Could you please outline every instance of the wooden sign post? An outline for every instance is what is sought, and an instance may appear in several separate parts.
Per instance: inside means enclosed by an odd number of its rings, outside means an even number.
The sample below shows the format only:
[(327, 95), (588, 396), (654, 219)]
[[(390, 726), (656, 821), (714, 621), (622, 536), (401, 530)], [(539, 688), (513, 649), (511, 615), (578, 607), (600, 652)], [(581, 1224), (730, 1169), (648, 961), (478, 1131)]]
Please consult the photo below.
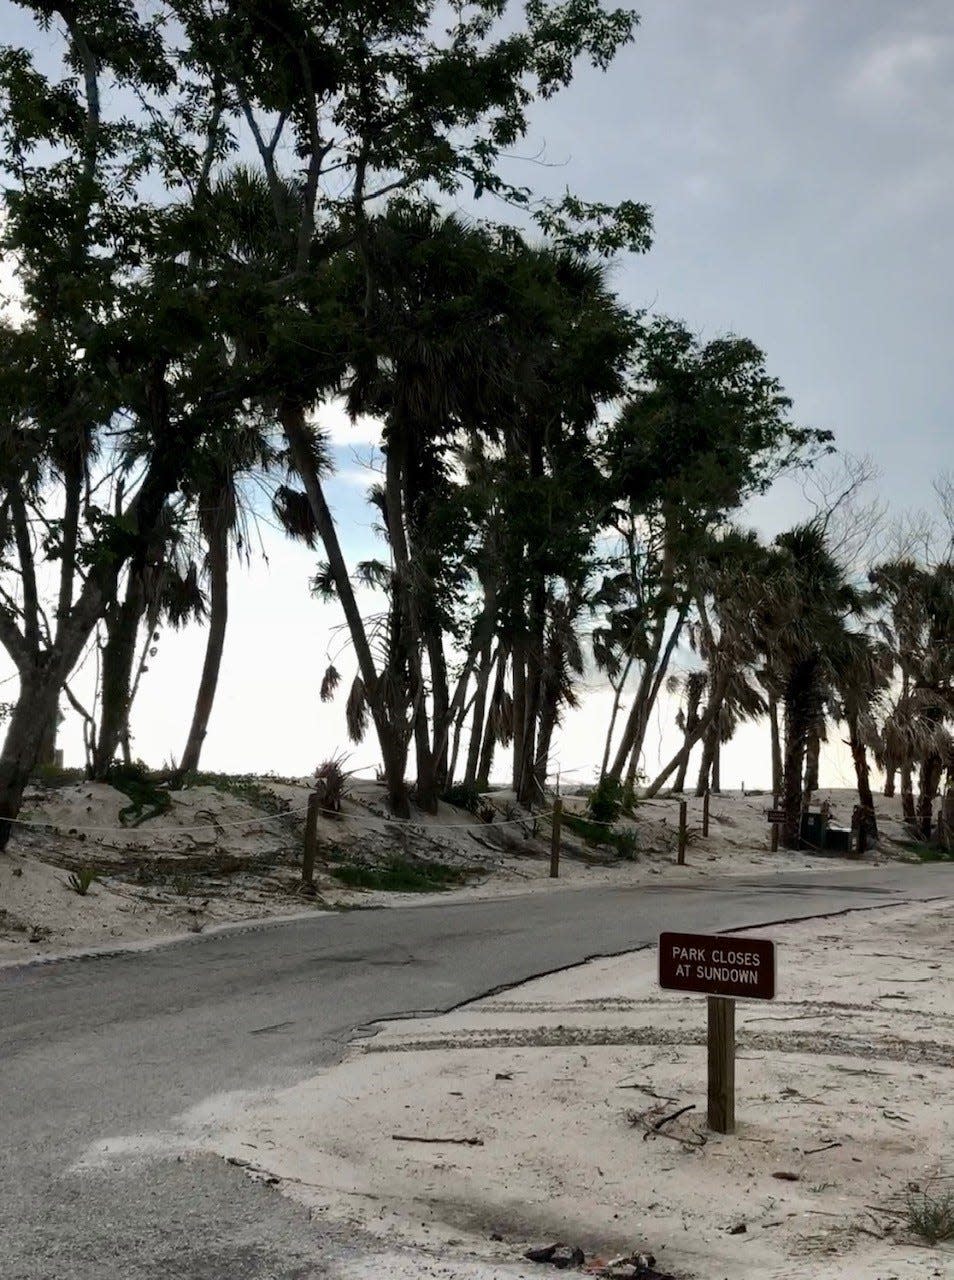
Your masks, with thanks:
[(735, 998), (771, 999), (775, 998), (775, 947), (772, 940), (729, 935), (709, 935), (663, 932), (659, 940), (659, 985), (665, 989), (708, 995), (708, 1126), (718, 1133), (733, 1133), (735, 1128)]
[(779, 801), (778, 796), (773, 796), (773, 802), (771, 810), (768, 813), (768, 819), (771, 825), (771, 852), (777, 852), (779, 847), (779, 837), (780, 827), (785, 819), (785, 811), (779, 807)]
[(684, 865), (687, 841), (687, 813), (688, 805), (686, 800), (681, 800), (679, 806), (678, 844), (677, 861), (678, 865)]
[(707, 1001), (708, 1026), (707, 1047), (707, 1113), (709, 1127), (716, 1132), (733, 1134), (735, 1127), (735, 999), (711, 995)]
[(558, 796), (554, 801), (551, 819), (551, 843), (550, 866), (550, 878), (559, 878), (560, 847), (562, 816), (562, 799)]

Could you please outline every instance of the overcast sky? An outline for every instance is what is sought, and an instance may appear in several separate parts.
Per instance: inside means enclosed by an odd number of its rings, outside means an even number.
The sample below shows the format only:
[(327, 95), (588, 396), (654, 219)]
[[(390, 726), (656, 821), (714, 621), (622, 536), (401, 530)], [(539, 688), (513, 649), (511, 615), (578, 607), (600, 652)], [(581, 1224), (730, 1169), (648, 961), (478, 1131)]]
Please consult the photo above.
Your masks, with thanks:
[[(798, 421), (834, 430), (841, 449), (872, 456), (880, 470), (880, 490), (896, 511), (932, 505), (931, 478), (954, 463), (950, 413), (954, 398), (954, 7), (946, 0), (643, 0), (638, 37), (605, 74), (583, 73), (566, 94), (535, 111), (533, 134), (519, 154), (542, 152), (547, 165), (510, 159), (507, 173), (545, 191), (575, 190), (593, 199), (645, 201), (654, 210), (655, 242), (649, 254), (617, 264), (614, 283), (627, 303), (683, 318), (707, 337), (730, 330), (759, 342), (794, 400)], [(310, 600), (305, 587), (315, 559), (265, 530), (268, 564), (237, 571), (225, 665), (203, 763), (210, 768), (303, 772), (345, 744), (342, 706), (321, 707), (316, 688), (335, 637), (336, 610)], [(202, 657), (203, 635), (196, 631), (164, 639), (134, 714), (137, 753), (154, 765), (181, 753)], [(368, 554), (370, 516), (360, 502), (366, 479), (355, 457), (374, 432), (334, 421), (340, 472), (331, 492), (353, 554)], [(569, 769), (597, 759), (606, 713), (605, 699), (594, 690), (571, 721), (558, 754)], [(768, 779), (767, 730), (747, 730), (726, 752), (722, 778), (727, 785), (764, 785)], [(751, 517), (769, 534), (803, 516), (806, 507), (791, 483), (758, 504)], [(823, 764), (823, 783), (849, 781), (846, 760), (834, 751)], [(674, 743), (661, 722), (648, 746), (647, 771)], [(62, 732), (69, 762), (80, 763), (82, 742), (72, 715)], [(352, 750), (352, 764), (371, 763), (377, 752), (371, 740)]]

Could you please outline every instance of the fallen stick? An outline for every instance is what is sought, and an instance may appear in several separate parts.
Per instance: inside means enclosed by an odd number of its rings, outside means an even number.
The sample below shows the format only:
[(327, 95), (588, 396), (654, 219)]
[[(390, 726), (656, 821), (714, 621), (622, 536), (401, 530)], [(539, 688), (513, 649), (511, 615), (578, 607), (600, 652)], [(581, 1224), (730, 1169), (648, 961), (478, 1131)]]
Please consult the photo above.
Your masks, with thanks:
[(807, 1149), (802, 1153), (808, 1155), (815, 1154), (831, 1150), (842, 1146), (842, 1143), (838, 1142), (834, 1142), (829, 1144), (812, 1149)]
[(411, 1142), (433, 1144), (450, 1144), (474, 1146), (484, 1146), (483, 1139), (471, 1137), (466, 1138), (454, 1137), (434, 1137), (411, 1135), (392, 1134), (392, 1140), (402, 1142)]
[(652, 1132), (659, 1132), (663, 1126), (673, 1121), (691, 1110), (695, 1109), (695, 1104), (688, 1104), (688, 1105), (667, 1116), (665, 1116), (655, 1123), (652, 1127)]

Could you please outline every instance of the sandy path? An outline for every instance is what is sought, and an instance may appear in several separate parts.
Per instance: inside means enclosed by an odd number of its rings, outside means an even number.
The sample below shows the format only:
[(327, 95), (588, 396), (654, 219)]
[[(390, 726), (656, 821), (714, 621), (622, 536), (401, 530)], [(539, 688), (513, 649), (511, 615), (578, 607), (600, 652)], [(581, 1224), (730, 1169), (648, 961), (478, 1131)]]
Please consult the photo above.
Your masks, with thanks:
[[(379, 1234), (389, 1255), (375, 1258), (374, 1274), (459, 1277), (468, 1280), (556, 1274), (520, 1261), (525, 1244), (566, 1238), (603, 1257), (645, 1247), (673, 1274), (716, 1280), (922, 1280), (954, 1276), (953, 1247), (927, 1248), (903, 1228), (908, 1186), (952, 1187), (954, 1150), (954, 915), (948, 902), (866, 912), (772, 929), (779, 948), (780, 996), (774, 1004), (739, 1004), (738, 1133), (730, 1138), (705, 1131), (704, 1000), (656, 989), (653, 951), (589, 963), (434, 1019), (390, 1024), (332, 1071), (284, 1092), (253, 1100), (241, 1113), (220, 1118), (196, 1142), (266, 1171), (316, 1213)], [(645, 1133), (660, 1117), (692, 1103), (695, 1108), (654, 1138)], [(394, 1141), (393, 1135), (479, 1139), (480, 1145)]]
[[(255, 794), (232, 793), (205, 786), (174, 793), (169, 810), (129, 828), (119, 819), (130, 800), (108, 785), (84, 783), (30, 793), (23, 817), (40, 825), (19, 828), (8, 852), (0, 857), (0, 964), (94, 948), (116, 948), (304, 910), (397, 905), (413, 895), (347, 889), (333, 876), (333, 859), (382, 861), (394, 856), (429, 859), (468, 871), (471, 883), (439, 894), (414, 894), (413, 901), (469, 901), (604, 886), (648, 883), (660, 877), (679, 883), (703, 883), (709, 877), (797, 870), (819, 875), (843, 865), (843, 860), (802, 853), (770, 854), (765, 812), (770, 796), (732, 793), (713, 798), (709, 838), (701, 837), (701, 800), (689, 797), (690, 844), (685, 866), (676, 866), (677, 799), (665, 797), (641, 804), (633, 828), (639, 844), (638, 861), (607, 861), (606, 850), (590, 849), (568, 834), (559, 882), (550, 879), (547, 823), (512, 820), (505, 796), (495, 797), (497, 828), (492, 832), (467, 814), (442, 804), (437, 815), (419, 815), (409, 828), (388, 821), (379, 785), (357, 782), (340, 820), (321, 820), (316, 902), (299, 895), (302, 818), (308, 787), (261, 780), (260, 786), (291, 810), (287, 815), (264, 812), (254, 804)], [(899, 854), (900, 801), (878, 801), (885, 840), (866, 860), (872, 864)], [(96, 866), (100, 875), (84, 897), (70, 890), (69, 873), (85, 866)], [(848, 821), (855, 793), (827, 792), (839, 819)], [(584, 801), (567, 796), (567, 807), (581, 809)]]

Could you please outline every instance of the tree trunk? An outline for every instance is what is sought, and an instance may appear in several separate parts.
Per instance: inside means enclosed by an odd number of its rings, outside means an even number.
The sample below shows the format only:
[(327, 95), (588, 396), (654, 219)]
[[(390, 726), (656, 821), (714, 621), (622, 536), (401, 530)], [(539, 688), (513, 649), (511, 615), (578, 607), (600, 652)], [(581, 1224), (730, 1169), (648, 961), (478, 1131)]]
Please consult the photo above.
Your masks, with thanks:
[(806, 744), (805, 769), (804, 776), (804, 791), (807, 803), (810, 796), (819, 789), (820, 734), (817, 729), (813, 727), (809, 731)]
[(461, 741), (464, 727), (468, 714), (472, 709), (474, 700), (473, 696), (469, 702), (463, 704), (455, 717), (449, 761), (446, 767), (444, 782), (444, 788), (448, 789), (454, 786), (460, 752)]
[(913, 790), (912, 771), (912, 765), (910, 759), (906, 759), (901, 762), (899, 769), (902, 807), (902, 812), (905, 820), (913, 823), (916, 819), (916, 810)]
[(117, 608), (112, 619), (107, 622), (107, 638), (103, 653), (100, 723), (92, 759), (91, 777), (104, 782), (117, 751), (128, 734), (131, 705), (131, 684), (137, 638), (144, 605), (141, 576), (130, 572), (123, 601)]
[(800, 836), (805, 756), (814, 711), (813, 690), (817, 660), (811, 657), (795, 664), (789, 674), (784, 696), (785, 730), (783, 773), (783, 807), (785, 816), (780, 837), (785, 848), (798, 849), (802, 841)]
[[(489, 776), (493, 761), (496, 743), (494, 715), (489, 713), (486, 717), (478, 771), (477, 784), (481, 790), (486, 790), (489, 784)], [(508, 656), (506, 650), (501, 647), (499, 655), (491, 706), (491, 710), (499, 704), (503, 694)]]
[(662, 789), (671, 774), (680, 767), (681, 763), (688, 758), (694, 745), (707, 731), (720, 710), (722, 701), (729, 683), (729, 676), (727, 672), (717, 677), (712, 687), (709, 704), (692, 735), (687, 738), (680, 749), (661, 771), (645, 791), (645, 799), (651, 799)]
[(954, 791), (950, 787), (950, 773), (949, 776), (949, 784), (942, 803), (941, 812), (941, 820), (938, 832), (938, 838), (941, 844), (950, 852), (954, 851)]
[(486, 642), (481, 652), (480, 663), (476, 679), (476, 689), (474, 697), (471, 722), (471, 730), (464, 780), (465, 787), (476, 787), (480, 760), (480, 751), (484, 727), (488, 687), (493, 668), (494, 660), (492, 645), (492, 636)]
[(715, 794), (721, 794), (721, 751), (722, 747), (721, 736), (721, 726), (715, 736), (712, 762), (710, 786), (711, 791)]
[(637, 761), (645, 735), (645, 718), (646, 704), (652, 683), (656, 658), (661, 646), (661, 631), (651, 657), (644, 662), (637, 691), (625, 725), (624, 732), (608, 775), (622, 782), (624, 768), (627, 769), (632, 761)]
[(429, 631), (426, 642), (430, 669), (432, 696), (432, 717), (434, 729), (434, 761), (433, 765), (436, 790), (440, 793), (447, 788), (450, 709), (450, 701), (446, 663), (440, 632)]
[[(689, 685), (687, 692), (687, 707), (684, 734), (684, 741), (690, 737), (698, 723), (702, 689), (694, 679)], [(684, 791), (689, 760), (688, 757), (680, 764), (673, 788), (673, 792), (680, 793)]]
[(404, 494), (407, 481), (406, 449), (399, 426), (390, 432), (385, 445), (385, 503), (388, 535), (394, 561), (393, 586), (407, 639), (406, 651), (410, 678), (410, 689), (417, 770), (415, 793), (418, 805), (427, 812), (436, 814), (438, 803), (438, 785), (435, 759), (428, 718), (426, 687), (423, 668), (424, 641), (405, 521)]
[(547, 656), (545, 663), (546, 673), (542, 680), (537, 749), (533, 769), (535, 795), (538, 800), (544, 798), (553, 731), (557, 722), (559, 706), (560, 686), (556, 672), (561, 656), (554, 651)]
[(295, 403), (286, 403), (281, 410), (281, 419), (295, 469), (302, 481), (313, 517), (324, 547), (340, 603), (344, 612), (382, 753), (390, 808), (397, 816), (408, 818), (410, 814), (405, 777), (407, 746), (400, 728), (385, 703), (368, 639), (332, 517), (319, 477), (303, 408)]
[(527, 666), (523, 740), (519, 776), (518, 802), (528, 806), (541, 799), (536, 784), (537, 736), (543, 693), (543, 679), (546, 612), (546, 587), (541, 575), (534, 586), (531, 600), (526, 661)]
[(779, 710), (777, 698), (770, 694), (768, 698), (768, 710), (770, 726), (771, 748), (772, 794), (776, 796), (781, 793), (783, 773), (779, 720)]
[(939, 753), (931, 752), (922, 763), (919, 772), (919, 793), (917, 807), (917, 819), (920, 835), (925, 840), (930, 840), (933, 828), (933, 806), (938, 793), (943, 772), (943, 762)]
[(197, 770), (214, 703), (227, 631), (228, 613), (229, 531), (226, 520), (217, 520), (212, 530), (208, 550), (208, 561), (210, 588), (210, 613), (206, 649), (191, 726), (177, 773), (178, 778), (185, 778)]
[(897, 772), (897, 766), (893, 759), (887, 757), (885, 763), (885, 778), (883, 794), (887, 798), (894, 798), (896, 787), (895, 781)]
[(877, 822), (870, 782), (870, 775), (866, 750), (859, 736), (857, 717), (848, 718), (849, 744), (855, 769), (859, 803), (866, 825), (866, 830), (874, 840), (878, 838)]
[(520, 794), (522, 778), (521, 771), (524, 755), (524, 737), (526, 721), (527, 690), (526, 671), (526, 635), (522, 619), (514, 631), (511, 650), (513, 716), (512, 769), (511, 785), (516, 797)]
[(56, 761), (56, 744), (60, 718), (58, 698), (57, 703), (50, 718), (44, 727), (39, 746), (37, 765), (54, 766)]
[(46, 670), (20, 672), (20, 689), (8, 726), (0, 759), (0, 852), (6, 848), (11, 831), (11, 822), (19, 812), (24, 791), (39, 757), (44, 735), (57, 711), (61, 680)]
[(613, 736), (620, 707), (621, 697), (634, 661), (633, 655), (629, 655), (619, 681), (614, 690), (614, 696), (609, 724), (605, 741), (600, 773), (600, 779), (606, 776), (608, 768)]
[(707, 789), (711, 789), (711, 777), (715, 759), (716, 747), (719, 731), (718, 716), (704, 736), (702, 757), (696, 787), (696, 796), (703, 796)]

